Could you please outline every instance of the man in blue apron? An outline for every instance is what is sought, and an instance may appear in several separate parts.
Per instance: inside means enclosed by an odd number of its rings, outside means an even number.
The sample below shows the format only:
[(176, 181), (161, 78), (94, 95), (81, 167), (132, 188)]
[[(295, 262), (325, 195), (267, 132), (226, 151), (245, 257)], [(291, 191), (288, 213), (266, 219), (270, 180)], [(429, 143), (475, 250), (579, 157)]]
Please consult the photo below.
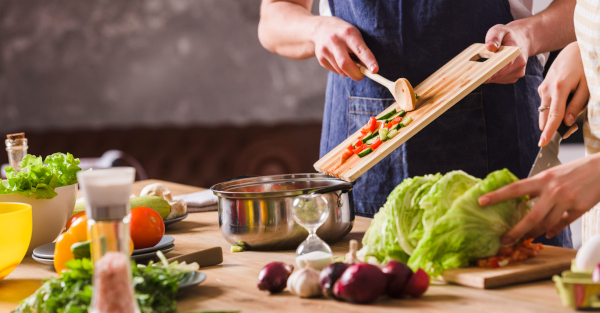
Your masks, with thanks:
[[(517, 0), (462, 0), (323, 0), (320, 6), (325, 6), (332, 17), (314, 16), (309, 12), (313, 0), (262, 0), (259, 39), (268, 50), (288, 57), (300, 59), (316, 56), (320, 63), (329, 70), (321, 144), (321, 157), (367, 123), (369, 118), (378, 114), (394, 102), (390, 92), (384, 87), (362, 76), (350, 57), (353, 53), (370, 69), (389, 79), (406, 78), (415, 86), (473, 43), (485, 41), (489, 49), (495, 51), (500, 44), (520, 46), (523, 55), (490, 79), (491, 84), (482, 85), (359, 178), (353, 191), (355, 208), (357, 215), (373, 216), (383, 204), (393, 188), (407, 177), (460, 169), (480, 178), (495, 170), (507, 168), (521, 178), (526, 177), (538, 151), (537, 143), (540, 137), (537, 108), (540, 103), (537, 89), (542, 80), (543, 66), (535, 55), (562, 47), (576, 39), (571, 21), (575, 0), (557, 0), (546, 10), (538, 15), (514, 21), (511, 5), (524, 5)], [(572, 247), (569, 228), (550, 240), (542, 236), (536, 240), (547, 244)]]

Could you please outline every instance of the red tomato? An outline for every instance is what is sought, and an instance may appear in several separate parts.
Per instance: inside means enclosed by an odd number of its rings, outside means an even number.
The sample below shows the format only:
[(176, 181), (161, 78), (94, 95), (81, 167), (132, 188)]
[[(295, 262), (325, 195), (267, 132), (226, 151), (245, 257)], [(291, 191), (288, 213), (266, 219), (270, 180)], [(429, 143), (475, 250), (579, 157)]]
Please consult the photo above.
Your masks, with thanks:
[(368, 125), (371, 132), (375, 132), (378, 128), (380, 123), (378, 122), (377, 121), (375, 117), (371, 117)]
[(364, 143), (360, 140), (358, 140), (355, 144), (356, 147), (362, 146), (363, 144)]
[(80, 212), (70, 217), (68, 221), (67, 222), (66, 226), (66, 230), (70, 230), (69, 229), (74, 221), (78, 219), (79, 217), (84, 216), (85, 216), (85, 211), (81, 212)]
[(364, 133), (357, 138), (358, 140), (359, 138), (359, 140), (365, 137), (368, 133)]
[(138, 207), (130, 210), (130, 215), (131, 219), (130, 224), (130, 234), (134, 244), (135, 249), (140, 249), (152, 247), (159, 243), (165, 232), (165, 227), (164, 222), (160, 215), (155, 211), (146, 207)]
[(354, 147), (351, 145), (350, 144), (347, 148), (347, 150), (352, 151), (354, 150)]
[(369, 148), (373, 148), (371, 149), (374, 150), (381, 145), (382, 141), (381, 143), (380, 139), (378, 139), (371, 145), (369, 145)]

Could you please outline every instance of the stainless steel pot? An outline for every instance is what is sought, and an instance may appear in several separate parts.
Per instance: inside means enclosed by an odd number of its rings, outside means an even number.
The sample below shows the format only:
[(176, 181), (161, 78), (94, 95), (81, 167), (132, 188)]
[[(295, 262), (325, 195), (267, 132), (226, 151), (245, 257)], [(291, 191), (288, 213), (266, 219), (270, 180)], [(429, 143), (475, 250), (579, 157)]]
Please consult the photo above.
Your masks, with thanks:
[(302, 194), (318, 193), (323, 194), (329, 205), (330, 213), (328, 219), (317, 231), (317, 235), (330, 244), (339, 241), (352, 229), (354, 222), (354, 212), (351, 197), (348, 193), (354, 186), (350, 183), (322, 174), (291, 174), (248, 178), (229, 181), (212, 186), (211, 190), (219, 197), (219, 224), (221, 232), (225, 239), (233, 244), (243, 244), (245, 248), (256, 250), (280, 250), (295, 249), (308, 235), (307, 231), (295, 222), (292, 215), (292, 202), (295, 197)]

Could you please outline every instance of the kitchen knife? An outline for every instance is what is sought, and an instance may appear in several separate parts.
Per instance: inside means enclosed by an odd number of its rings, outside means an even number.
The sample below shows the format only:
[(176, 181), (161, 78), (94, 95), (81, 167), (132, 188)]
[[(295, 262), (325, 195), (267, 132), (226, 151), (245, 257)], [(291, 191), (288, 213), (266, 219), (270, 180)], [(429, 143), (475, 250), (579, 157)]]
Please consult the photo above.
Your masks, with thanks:
[(545, 170), (562, 164), (558, 158), (559, 148), (560, 143), (564, 137), (571, 127), (566, 125), (563, 121), (557, 130), (554, 134), (550, 142), (545, 146), (540, 149), (535, 161), (530, 171), (528, 177), (531, 177)]
[(214, 247), (212, 248), (206, 249), (183, 255), (171, 258), (167, 260), (170, 263), (176, 261), (180, 263), (185, 261), (187, 264), (195, 262), (199, 264), (201, 268), (217, 265), (223, 263), (223, 255), (221, 247)]

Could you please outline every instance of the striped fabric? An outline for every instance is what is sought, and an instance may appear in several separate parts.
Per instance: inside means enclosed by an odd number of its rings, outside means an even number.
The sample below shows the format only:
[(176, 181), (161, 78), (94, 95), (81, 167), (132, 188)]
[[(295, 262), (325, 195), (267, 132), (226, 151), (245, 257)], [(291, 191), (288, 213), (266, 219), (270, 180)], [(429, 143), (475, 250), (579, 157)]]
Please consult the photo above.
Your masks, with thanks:
[[(590, 94), (583, 130), (586, 154), (590, 154), (600, 152), (600, 0), (578, 0), (575, 12), (574, 20), (578, 43), (580, 50)], [(583, 215), (582, 220), (582, 244), (585, 244), (593, 236), (600, 233), (600, 204), (599, 204)]]
[(587, 113), (583, 130), (586, 150), (586, 154), (590, 154), (600, 152), (600, 0), (578, 0), (577, 3), (574, 20), (578, 42), (590, 92), (590, 98), (587, 109)]

